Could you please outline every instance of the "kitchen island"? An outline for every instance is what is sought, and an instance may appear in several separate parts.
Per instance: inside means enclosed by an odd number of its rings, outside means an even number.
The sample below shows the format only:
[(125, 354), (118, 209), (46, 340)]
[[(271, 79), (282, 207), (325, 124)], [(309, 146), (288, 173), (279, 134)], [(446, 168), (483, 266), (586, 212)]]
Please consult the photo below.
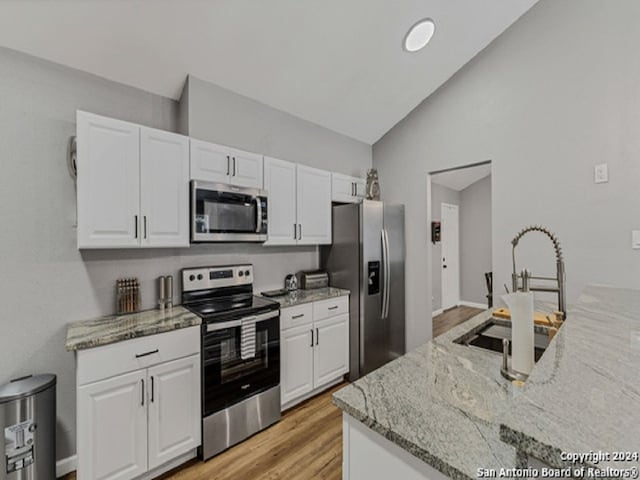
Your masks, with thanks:
[[(640, 292), (602, 287), (589, 287), (569, 313), (568, 318), (535, 368), (526, 387), (515, 386), (500, 375), (501, 356), (487, 351), (454, 343), (456, 339), (486, 322), (491, 316), (490, 311), (484, 312), (334, 394), (334, 403), (344, 411), (344, 480), (396, 478), (410, 480), (441, 478), (477, 478), (483, 472), (499, 472), (503, 468), (524, 467), (530, 455), (556, 467), (562, 451), (614, 450), (620, 447), (631, 451), (640, 447), (639, 413), (637, 407), (640, 400), (638, 362), (640, 351)], [(625, 405), (619, 405), (616, 399), (625, 399)], [(594, 419), (594, 415), (605, 415), (602, 420)], [(617, 361), (621, 362), (619, 368), (611, 365)], [(627, 467), (639, 465), (628, 461)]]

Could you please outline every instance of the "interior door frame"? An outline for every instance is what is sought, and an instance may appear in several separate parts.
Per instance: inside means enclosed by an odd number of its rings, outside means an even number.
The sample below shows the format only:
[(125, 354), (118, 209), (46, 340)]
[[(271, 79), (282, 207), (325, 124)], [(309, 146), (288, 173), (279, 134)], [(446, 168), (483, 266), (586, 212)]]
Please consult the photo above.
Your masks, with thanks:
[[(442, 202), (440, 208), (441, 219), (443, 232), (441, 242), (442, 248), (442, 252), (440, 264), (443, 271), (441, 277), (441, 306), (444, 311), (460, 305), (460, 284), (461, 280), (460, 275), (460, 209), (459, 205)], [(450, 238), (445, 230), (445, 210), (446, 208), (454, 209), (457, 214), (457, 267), (455, 273), (456, 280), (452, 297), (455, 301), (450, 304), (445, 304), (445, 298), (448, 298), (445, 294), (444, 259), (445, 241)], [(450, 289), (447, 286), (447, 291)]]

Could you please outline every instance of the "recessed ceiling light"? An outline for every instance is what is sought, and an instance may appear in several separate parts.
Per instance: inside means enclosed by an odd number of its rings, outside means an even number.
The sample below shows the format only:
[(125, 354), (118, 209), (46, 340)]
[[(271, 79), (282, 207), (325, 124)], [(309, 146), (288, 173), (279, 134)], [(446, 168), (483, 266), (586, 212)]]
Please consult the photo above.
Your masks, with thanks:
[(409, 52), (417, 52), (426, 46), (434, 35), (435, 29), (435, 24), (431, 18), (425, 18), (414, 24), (409, 30), (404, 39), (403, 45), (405, 50)]

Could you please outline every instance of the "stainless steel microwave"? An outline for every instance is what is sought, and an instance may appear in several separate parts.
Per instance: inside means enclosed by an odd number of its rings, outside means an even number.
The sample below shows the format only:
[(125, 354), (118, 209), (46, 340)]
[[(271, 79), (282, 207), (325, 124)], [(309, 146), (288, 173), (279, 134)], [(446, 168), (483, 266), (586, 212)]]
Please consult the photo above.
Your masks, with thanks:
[(263, 190), (239, 187), (217, 183), (211, 183), (191, 180), (191, 239), (192, 243), (209, 242), (264, 242), (267, 238), (268, 221), (267, 216), (267, 193)]

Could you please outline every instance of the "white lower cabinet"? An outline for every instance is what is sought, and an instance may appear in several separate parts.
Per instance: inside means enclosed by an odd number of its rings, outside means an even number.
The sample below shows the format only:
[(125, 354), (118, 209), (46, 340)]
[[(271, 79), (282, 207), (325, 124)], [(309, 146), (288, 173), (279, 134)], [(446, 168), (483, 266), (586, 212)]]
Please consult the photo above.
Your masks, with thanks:
[(134, 478), (147, 471), (147, 412), (144, 383), (146, 379), (146, 371), (142, 370), (78, 388), (78, 479), (122, 480)]
[(321, 391), (323, 387), (341, 378), (349, 369), (349, 330), (348, 295), (331, 300), (340, 307), (335, 310), (346, 312), (329, 318), (316, 320), (323, 302), (313, 302), (313, 308), (305, 309), (303, 305), (281, 309), (281, 318), (300, 319), (309, 318), (304, 325), (297, 323), (293, 326), (293, 321), (281, 323), (281, 403), (283, 408), (287, 408), (304, 399), (311, 393)]
[(200, 361), (199, 356), (194, 356), (159, 365), (148, 370), (148, 377), (151, 388), (148, 412), (148, 450), (149, 470), (154, 469), (180, 455), (200, 446), (200, 424), (201, 420), (200, 407)]
[(284, 405), (312, 391), (314, 384), (314, 351), (311, 345), (313, 333), (310, 324), (305, 326), (292, 328), (282, 333), (281, 348), (281, 387), (282, 391), (281, 402)]
[[(157, 335), (158, 339), (149, 350), (153, 337), (146, 337), (78, 352), (77, 424), (78, 478), (84, 480), (127, 480), (136, 478), (152, 471), (160, 473), (162, 466), (196, 449), (201, 443), (199, 326)], [(138, 369), (99, 380), (100, 363), (117, 353), (121, 365), (127, 365), (129, 357), (138, 363)], [(89, 383), (81, 384), (88, 377)]]
[(315, 324), (314, 369), (314, 385), (319, 386), (323, 385), (348, 372), (349, 331), (348, 327), (349, 315), (345, 314), (340, 316), (317, 322)]

